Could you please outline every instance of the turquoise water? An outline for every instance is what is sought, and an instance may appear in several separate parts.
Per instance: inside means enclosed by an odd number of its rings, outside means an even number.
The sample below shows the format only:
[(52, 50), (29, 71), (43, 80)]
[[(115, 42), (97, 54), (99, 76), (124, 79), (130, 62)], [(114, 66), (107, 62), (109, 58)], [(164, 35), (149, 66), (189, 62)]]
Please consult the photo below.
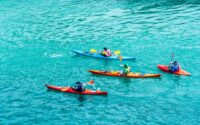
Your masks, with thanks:
[[(200, 125), (200, 79), (199, 75), (200, 55), (200, 2), (197, 0), (140, 0), (87, 0), (83, 1), (79, 0), (28, 0), (20, 0), (16, 1), (12, 0), (0, 0), (0, 88), (1, 92), (0, 97), (0, 124), (71, 124), (75, 125), (82, 124), (123, 124), (146, 125)], [(124, 79), (92, 75), (86, 70), (93, 69), (120, 70), (119, 61), (108, 61), (78, 56), (69, 51), (72, 49), (87, 50), (94, 48), (100, 50), (105, 46), (109, 47), (112, 50), (121, 50), (122, 55), (132, 56), (137, 57), (136, 61), (122, 62), (129, 64), (134, 72), (151, 73), (159, 73), (163, 76), (159, 79)], [(46, 83), (55, 85), (70, 86), (74, 84), (77, 80), (86, 82), (94, 78), (96, 87), (109, 92), (109, 96), (85, 96), (69, 94), (51, 91), (47, 91), (44, 85)], [(193, 74), (190, 77), (180, 76), (164, 73), (156, 68), (156, 64), (167, 64), (171, 59), (171, 53), (175, 53), (174, 59), (179, 61), (183, 69)]]

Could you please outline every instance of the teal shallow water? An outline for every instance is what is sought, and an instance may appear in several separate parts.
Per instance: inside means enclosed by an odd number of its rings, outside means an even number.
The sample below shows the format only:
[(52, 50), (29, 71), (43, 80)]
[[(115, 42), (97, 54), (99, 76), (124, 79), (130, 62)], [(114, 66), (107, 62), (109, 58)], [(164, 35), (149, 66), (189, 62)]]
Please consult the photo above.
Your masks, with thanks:
[[(22, 0), (18, 1), (6, 0), (8, 1), (0, 1), (0, 88), (1, 92), (0, 97), (1, 104), (0, 111), (0, 124), (109, 124), (129, 124), (142, 125), (146, 124), (151, 125), (200, 125), (200, 87), (199, 83), (200, 79), (199, 75), (200, 45), (200, 5), (199, 1), (179, 0), (175, 2), (171, 0), (154, 0), (146, 1), (120, 0), (103, 1), (97, 0), (89, 1), (70, 0), (56, 1), (52, 0), (48, 1), (26, 1)], [(119, 61), (108, 61), (78, 56), (69, 51), (72, 49), (89, 50), (90, 48), (101, 49), (106, 46), (113, 50), (121, 50), (123, 55), (131, 56), (135, 56), (138, 60), (125, 62), (131, 66), (133, 71), (145, 73), (162, 73), (161, 79), (122, 79), (110, 77), (96, 76), (87, 72), (88, 69), (96, 69), (119, 70)], [(96, 87), (109, 92), (108, 96), (84, 96), (48, 91), (43, 84), (50, 83), (56, 85), (71, 85), (78, 80), (85, 82), (91, 79), (95, 79), (95, 83)], [(189, 77), (177, 76), (161, 72), (156, 68), (156, 64), (167, 64), (171, 58), (171, 53), (175, 53), (175, 60), (178, 60), (183, 68), (193, 74)]]

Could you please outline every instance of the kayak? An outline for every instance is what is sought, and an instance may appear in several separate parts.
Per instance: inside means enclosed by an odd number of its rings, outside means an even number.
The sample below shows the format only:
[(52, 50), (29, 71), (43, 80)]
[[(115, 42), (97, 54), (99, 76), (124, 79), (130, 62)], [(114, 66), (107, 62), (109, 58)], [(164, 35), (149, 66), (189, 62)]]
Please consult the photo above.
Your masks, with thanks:
[(168, 67), (169, 66), (163, 65), (158, 64), (157, 67), (161, 70), (165, 72), (167, 72), (178, 75), (182, 75), (189, 76), (190, 74), (190, 73), (181, 69), (175, 72), (171, 72)]
[(118, 71), (108, 71), (94, 70), (87, 70), (93, 74), (103, 75), (110, 76), (120, 77), (131, 78), (147, 78), (158, 77), (162, 76), (159, 74), (148, 74), (134, 73), (132, 72), (127, 75), (124, 75), (122, 74)]
[(82, 92), (78, 92), (74, 90), (70, 87), (63, 87), (48, 85), (46, 83), (46, 87), (49, 89), (51, 89), (63, 92), (70, 93), (78, 94), (89, 95), (106, 95), (109, 93), (101, 91), (97, 90), (98, 91), (93, 90), (85, 89), (86, 90)]
[[(104, 56), (98, 53), (84, 52), (83, 52), (76, 50), (70, 50), (73, 52), (79, 55), (85, 56), (92, 57), (100, 59), (106, 59), (115, 60), (119, 60), (120, 58), (121, 57), (117, 55), (113, 55), (109, 57)], [(123, 56), (122, 59), (125, 60), (135, 60), (136, 58), (135, 57), (131, 57)]]

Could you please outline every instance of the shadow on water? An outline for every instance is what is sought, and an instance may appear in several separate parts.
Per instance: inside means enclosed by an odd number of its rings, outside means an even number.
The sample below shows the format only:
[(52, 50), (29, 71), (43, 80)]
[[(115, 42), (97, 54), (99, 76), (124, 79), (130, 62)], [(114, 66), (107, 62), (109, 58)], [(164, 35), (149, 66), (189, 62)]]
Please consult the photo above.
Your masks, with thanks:
[(180, 85), (180, 82), (181, 76), (175, 75), (173, 76), (174, 82), (175, 82), (177, 87), (181, 86)]
[(78, 100), (81, 102), (87, 101), (91, 101), (95, 99), (94, 98), (98, 96), (99, 97), (107, 97), (107, 95), (84, 95), (76, 94), (78, 95), (73, 95), (76, 99), (77, 97), (77, 101)]
[(134, 79), (126, 78), (119, 78), (117, 79), (121, 82), (119, 83), (123, 83), (125, 89), (128, 90), (129, 90), (130, 86), (133, 84), (134, 84), (132, 80)]
[(82, 59), (89, 61), (94, 61), (94, 60), (98, 61), (102, 61), (103, 65), (107, 66), (109, 62), (112, 62), (116, 60), (112, 60), (100, 59), (91, 57), (87, 57), (79, 55), (74, 55), (72, 58), (79, 60)]
[[(95, 60), (100, 61), (100, 60), (104, 62), (105, 63), (117, 61), (120, 61), (120, 59), (115, 60), (117, 59), (108, 59), (104, 58), (106, 59), (102, 58), (96, 58), (87, 56), (75, 55), (73, 56), (71, 57), (74, 58), (84, 59), (91, 60)], [(123, 60), (123, 57), (122, 59), (123, 63), (124, 61), (127, 62), (133, 62), (131, 61), (135, 62), (136, 60), (137, 59), (129, 60)]]
[(67, 94), (72, 97), (76, 98), (77, 100), (81, 102), (80, 106), (84, 105), (82, 103), (86, 101), (90, 101), (94, 100), (94, 96), (105, 97), (107, 97), (107, 95), (83, 95), (79, 94), (67, 93), (61, 92), (54, 90), (47, 89), (47, 92), (58, 93)]
[(132, 81), (132, 79), (130, 78), (122, 78), (121, 81), (122, 79), (123, 83), (131, 83)]

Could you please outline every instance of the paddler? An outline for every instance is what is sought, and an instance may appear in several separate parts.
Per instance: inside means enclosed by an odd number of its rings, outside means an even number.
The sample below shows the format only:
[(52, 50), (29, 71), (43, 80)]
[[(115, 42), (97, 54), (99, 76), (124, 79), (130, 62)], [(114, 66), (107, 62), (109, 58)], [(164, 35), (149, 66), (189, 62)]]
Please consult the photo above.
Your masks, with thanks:
[(173, 72), (173, 73), (178, 71), (179, 69), (180, 71), (180, 67), (177, 61), (172, 62), (174, 63), (170, 63), (168, 67), (171, 72)]
[(105, 49), (101, 52), (101, 56), (102, 54), (103, 56), (108, 57), (112, 55), (110, 50), (105, 47), (103, 48)]
[(72, 89), (78, 92), (82, 92), (86, 89), (84, 89), (84, 84), (78, 81), (77, 80), (76, 85), (75, 87), (72, 87)]
[(126, 64), (122, 65), (124, 66), (123, 75), (128, 75), (131, 71), (131, 67), (130, 67)]

